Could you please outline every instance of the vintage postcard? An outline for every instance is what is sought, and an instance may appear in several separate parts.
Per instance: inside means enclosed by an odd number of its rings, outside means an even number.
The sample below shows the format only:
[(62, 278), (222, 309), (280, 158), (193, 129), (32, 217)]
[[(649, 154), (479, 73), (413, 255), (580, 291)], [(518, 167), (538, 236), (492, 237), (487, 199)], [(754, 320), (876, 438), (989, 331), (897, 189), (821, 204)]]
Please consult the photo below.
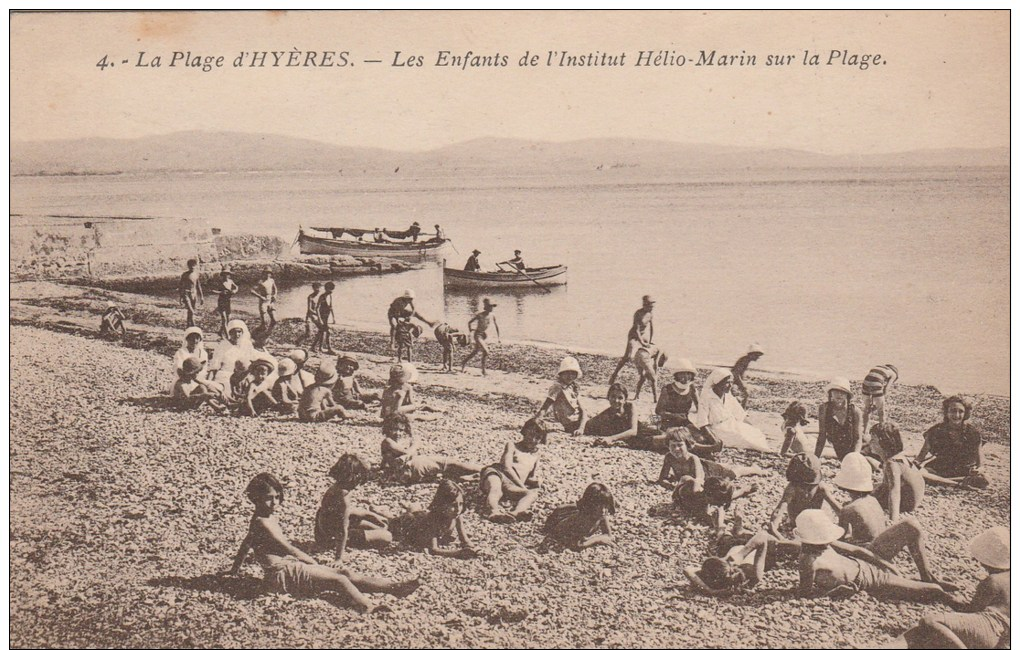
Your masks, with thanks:
[(401, 11), (17, 12), (10, 14), (10, 638), (12, 646), (221, 647), (1004, 647), (1010, 643), (1010, 317), (1010, 15), (1008, 11)]

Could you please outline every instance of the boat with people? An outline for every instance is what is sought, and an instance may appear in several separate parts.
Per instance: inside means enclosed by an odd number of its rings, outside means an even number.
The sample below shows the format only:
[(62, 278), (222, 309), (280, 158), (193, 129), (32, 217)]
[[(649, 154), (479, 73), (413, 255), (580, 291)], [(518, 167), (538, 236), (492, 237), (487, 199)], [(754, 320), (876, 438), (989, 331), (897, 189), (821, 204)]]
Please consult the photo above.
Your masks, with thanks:
[(384, 229), (361, 229), (341, 227), (300, 227), (298, 237), (299, 251), (304, 254), (333, 255), (348, 255), (358, 257), (378, 257), (417, 262), (433, 261), (438, 263), (449, 244), (449, 240), (444, 237), (419, 238), (417, 233), (412, 230), (399, 231)]
[(494, 271), (467, 271), (444, 267), (444, 285), (454, 287), (503, 288), (528, 288), (556, 286), (566, 285), (567, 281), (567, 266), (563, 265), (520, 269), (506, 269)]

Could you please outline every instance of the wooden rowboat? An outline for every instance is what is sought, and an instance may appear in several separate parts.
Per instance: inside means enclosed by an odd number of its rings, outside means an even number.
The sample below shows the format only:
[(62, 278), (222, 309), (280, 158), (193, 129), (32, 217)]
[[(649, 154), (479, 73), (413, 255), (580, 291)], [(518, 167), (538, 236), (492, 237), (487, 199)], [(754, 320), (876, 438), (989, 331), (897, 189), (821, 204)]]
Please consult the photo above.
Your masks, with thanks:
[(444, 268), (444, 285), (453, 287), (506, 288), (532, 288), (565, 285), (567, 281), (567, 265), (557, 265), (547, 267), (529, 268), (523, 271), (501, 271), (475, 272)]
[(318, 230), (312, 229), (312, 235), (301, 228), (298, 235), (299, 251), (304, 254), (335, 255), (348, 255), (358, 257), (379, 257), (412, 262), (440, 261), (449, 244), (448, 240), (439, 241), (403, 242), (366, 242), (335, 238), (324, 233), (320, 236)]

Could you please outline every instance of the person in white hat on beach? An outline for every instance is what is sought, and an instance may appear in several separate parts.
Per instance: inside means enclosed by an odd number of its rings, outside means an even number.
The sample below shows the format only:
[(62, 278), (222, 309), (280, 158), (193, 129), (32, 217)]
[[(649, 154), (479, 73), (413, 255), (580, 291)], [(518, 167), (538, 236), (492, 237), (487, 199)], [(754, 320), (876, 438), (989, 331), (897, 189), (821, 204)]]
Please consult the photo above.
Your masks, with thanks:
[(1010, 633), (1010, 532), (1007, 527), (998, 526), (989, 529), (975, 537), (969, 545), (969, 551), (988, 574), (977, 586), (973, 597), (970, 602), (954, 599), (947, 604), (959, 613), (933, 613), (925, 615), (919, 623), (883, 647), (888, 648), (996, 648), (1008, 646)]
[[(840, 542), (846, 531), (832, 521), (827, 513), (817, 509), (807, 509), (800, 513), (796, 520), (795, 535), (802, 545), (799, 558), (800, 588), (804, 595), (838, 597), (849, 596), (859, 591), (865, 591), (877, 597), (920, 602), (953, 602), (953, 597), (938, 583), (919, 581), (902, 577), (894, 566), (868, 549)], [(839, 552), (832, 547), (837, 545)]]
[(746, 412), (736, 399), (730, 392), (733, 383), (731, 371), (727, 368), (717, 368), (710, 374), (699, 395), (697, 411), (691, 416), (691, 423), (697, 428), (708, 427), (712, 434), (723, 442), (726, 446), (743, 449), (749, 449), (764, 452), (770, 451), (768, 440), (759, 429), (746, 422)]
[(544, 422), (551, 413), (553, 421), (560, 424), (566, 433), (577, 435), (584, 431), (587, 420), (587, 416), (579, 400), (579, 388), (577, 381), (582, 375), (581, 368), (577, 359), (571, 356), (566, 356), (562, 360), (558, 370), (557, 379), (550, 388), (546, 398), (535, 417), (537, 421)]
[(697, 410), (698, 404), (694, 383), (697, 373), (696, 366), (688, 359), (682, 358), (677, 360), (674, 369), (672, 382), (667, 384), (663, 387), (656, 404), (655, 412), (660, 418), (660, 427), (664, 429), (671, 427), (686, 426), (690, 424), (689, 415), (692, 410)]
[(756, 343), (752, 343), (749, 347), (747, 352), (736, 361), (732, 367), (731, 372), (733, 376), (734, 386), (734, 393), (743, 407), (746, 407), (750, 394), (749, 388), (745, 383), (745, 374), (748, 370), (751, 363), (757, 361), (764, 355), (764, 351), (760, 344)]
[(903, 549), (907, 549), (914, 560), (922, 581), (940, 584), (948, 591), (955, 591), (957, 586), (937, 579), (931, 570), (926, 547), (926, 535), (918, 520), (909, 516), (904, 516), (891, 525), (887, 525), (886, 516), (879, 501), (873, 496), (872, 466), (862, 454), (853, 452), (844, 457), (833, 482), (850, 495), (852, 501), (842, 507), (839, 514), (839, 525), (846, 530), (845, 541), (867, 548), (886, 561), (891, 562)]
[(638, 348), (649, 348), (652, 344), (654, 332), (652, 317), (655, 301), (651, 295), (644, 295), (642, 299), (642, 307), (634, 312), (631, 328), (628, 333), (628, 338), (624, 355), (619, 361), (609, 380), (610, 385), (616, 382), (618, 374), (628, 362), (633, 360)]
[(842, 377), (835, 377), (826, 387), (827, 400), (821, 403), (818, 410), (819, 431), (814, 454), (820, 458), (827, 443), (831, 443), (837, 459), (841, 459), (850, 452), (860, 452), (863, 444), (862, 433), (862, 416), (860, 408), (852, 402), (852, 392), (849, 380)]
[(486, 341), (488, 337), (488, 330), (491, 325), (495, 330), (498, 342), (502, 342), (498, 324), (492, 310), (498, 305), (487, 298), (483, 298), (483, 310), (474, 315), (468, 322), (468, 329), (474, 341), (474, 347), (471, 352), (462, 362), (462, 372), (466, 371), (466, 366), (477, 354), (481, 353), (481, 374), (486, 376), (486, 365), (489, 354), (489, 349)]

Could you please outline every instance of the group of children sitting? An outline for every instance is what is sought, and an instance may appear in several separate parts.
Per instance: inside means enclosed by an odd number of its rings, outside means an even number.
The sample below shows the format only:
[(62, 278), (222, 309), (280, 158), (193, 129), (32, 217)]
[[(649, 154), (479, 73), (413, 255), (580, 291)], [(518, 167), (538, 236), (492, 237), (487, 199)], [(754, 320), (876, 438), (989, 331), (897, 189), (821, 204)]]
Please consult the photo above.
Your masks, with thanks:
[[(756, 491), (756, 485), (738, 486), (743, 477), (766, 474), (761, 468), (719, 463), (722, 444), (711, 428), (691, 424), (698, 407), (693, 363), (681, 359), (672, 384), (665, 385), (655, 407), (657, 422), (642, 424), (624, 386), (616, 382), (608, 389), (609, 408), (590, 419), (580, 400), (581, 365), (574, 357), (563, 358), (556, 379), (535, 415), (522, 426), (520, 441), (507, 443), (499, 460), (489, 465), (423, 453), (409, 417), (424, 408), (414, 398), (415, 367), (406, 361), (393, 366), (382, 394), (363, 391), (357, 380), (358, 361), (346, 353), (321, 363), (314, 374), (305, 369), (308, 353), (297, 349), (278, 362), (263, 351), (244, 352), (246, 329), (228, 323), (228, 338), (219, 351), (218, 367), (207, 369), (201, 331), (190, 327), (175, 358), (178, 374), (172, 397), (182, 409), (210, 405), (214, 410), (256, 415), (264, 413), (295, 414), (306, 423), (348, 418), (350, 410), (381, 409), (380, 476), (402, 482), (440, 481), (432, 503), (397, 515), (353, 502), (354, 491), (374, 475), (367, 461), (345, 453), (328, 472), (334, 482), (324, 495), (315, 520), (315, 540), (341, 560), (347, 546), (376, 547), (399, 543), (440, 555), (465, 558), (477, 556), (462, 518), (471, 494), (454, 479), (476, 479), (482, 515), (496, 523), (529, 521), (541, 493), (540, 450), (551, 430), (594, 436), (600, 445), (620, 443), (665, 454), (656, 482), (670, 489), (676, 515), (709, 527), (709, 555), (700, 565), (684, 571), (695, 589), (719, 597), (754, 588), (769, 570), (788, 557), (800, 573), (800, 590), (807, 596), (844, 596), (860, 591), (891, 598), (943, 603), (971, 614), (929, 616), (897, 641), (912, 647), (952, 638), (975, 647), (1008, 631), (1008, 530), (996, 528), (981, 534), (971, 544), (972, 553), (990, 574), (970, 603), (953, 596), (958, 587), (937, 578), (928, 559), (925, 530), (911, 514), (925, 497), (926, 472), (906, 458), (899, 430), (871, 400), (868, 411), (877, 410), (879, 422), (869, 429), (868, 444), (839, 445), (840, 467), (832, 482), (846, 497), (839, 500), (823, 482), (819, 444), (813, 448), (806, 439), (807, 407), (795, 401), (785, 409), (782, 455), (792, 455), (786, 470), (787, 486), (763, 530), (748, 531), (735, 501)], [(236, 573), (248, 552), (253, 550), (271, 589), (301, 596), (337, 590), (363, 611), (376, 608), (365, 592), (411, 593), (420, 583), (367, 577), (321, 565), (287, 541), (274, 514), (283, 497), (283, 486), (269, 474), (258, 474), (245, 492), (256, 509), (232, 569)], [(617, 507), (608, 486), (593, 482), (576, 503), (557, 507), (545, 518), (543, 547), (558, 544), (575, 550), (613, 542), (609, 520)], [(917, 579), (903, 576), (892, 560), (907, 549), (917, 569)], [(842, 388), (837, 381), (829, 386), (830, 402)], [(234, 361), (233, 371), (225, 375), (222, 365)], [(851, 423), (853, 406), (843, 415)]]

